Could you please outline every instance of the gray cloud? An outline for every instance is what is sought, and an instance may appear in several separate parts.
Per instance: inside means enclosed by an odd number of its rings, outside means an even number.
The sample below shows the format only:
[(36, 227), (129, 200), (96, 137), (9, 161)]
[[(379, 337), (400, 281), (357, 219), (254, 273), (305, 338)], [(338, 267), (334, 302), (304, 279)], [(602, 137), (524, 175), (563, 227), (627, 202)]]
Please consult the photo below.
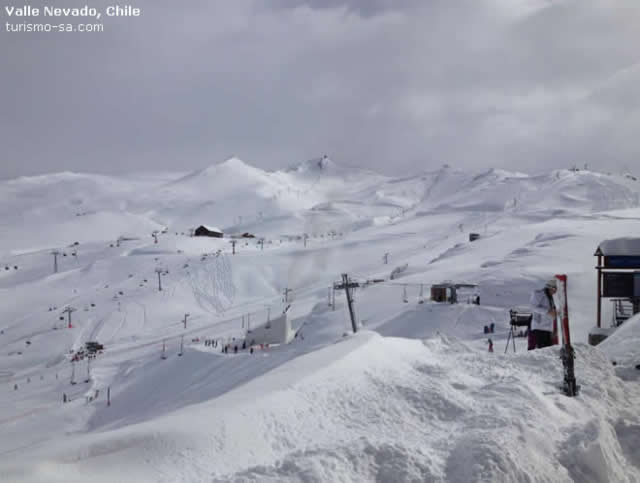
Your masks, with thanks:
[(144, 13), (137, 19), (104, 19), (105, 32), (97, 34), (24, 34), (0, 32), (0, 102), (3, 114), (0, 118), (1, 177), (69, 169), (115, 173), (147, 169), (193, 169), (218, 162), (233, 154), (269, 170), (326, 153), (339, 161), (397, 174), (432, 168), (447, 163), (469, 169), (492, 166), (529, 171), (584, 163), (604, 169), (635, 169), (640, 149), (635, 139), (640, 123), (638, 100), (640, 75), (636, 46), (640, 44), (640, 7), (635, 0), (471, 0), (449, 1), (279, 0), (269, 4), (252, 0), (189, 2), (188, 8), (167, 0), (137, 2)]
[(401, 11), (415, 8), (425, 3), (423, 0), (276, 0), (270, 6), (278, 8), (289, 8), (308, 7), (312, 9), (327, 9), (342, 8), (349, 12), (368, 17), (390, 11)]

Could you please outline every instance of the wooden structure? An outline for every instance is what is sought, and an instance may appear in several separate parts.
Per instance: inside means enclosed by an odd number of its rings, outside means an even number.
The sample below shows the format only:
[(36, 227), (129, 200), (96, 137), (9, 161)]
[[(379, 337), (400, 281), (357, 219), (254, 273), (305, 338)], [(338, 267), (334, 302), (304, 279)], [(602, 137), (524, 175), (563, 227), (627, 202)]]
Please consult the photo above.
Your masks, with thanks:
[[(431, 300), (435, 302), (444, 302), (453, 304), (458, 302), (459, 291), (467, 289), (471, 289), (477, 291), (478, 286), (476, 284), (458, 283), (444, 282), (446, 283), (435, 284), (431, 286)], [(472, 299), (466, 301), (479, 305), (479, 295), (475, 292)]]
[(597, 327), (602, 328), (602, 298), (608, 298), (628, 300), (633, 309), (633, 314), (640, 312), (640, 238), (616, 238), (601, 242), (594, 255), (598, 257), (597, 269)]
[(194, 236), (205, 236), (219, 238), (223, 238), (223, 231), (218, 228), (210, 226), (204, 225), (200, 225), (194, 232)]
[(451, 299), (455, 299), (455, 289), (452, 284), (444, 283), (439, 284), (435, 284), (431, 286), (431, 300), (435, 302), (449, 302), (453, 303), (455, 302)]

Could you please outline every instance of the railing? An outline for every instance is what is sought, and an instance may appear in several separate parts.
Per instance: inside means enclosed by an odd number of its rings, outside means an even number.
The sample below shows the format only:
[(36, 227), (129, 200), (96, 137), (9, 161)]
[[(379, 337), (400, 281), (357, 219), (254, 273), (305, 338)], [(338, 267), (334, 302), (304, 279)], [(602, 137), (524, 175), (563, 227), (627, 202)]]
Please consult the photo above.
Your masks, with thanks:
[(612, 299), (612, 303), (614, 304), (614, 308), (612, 316), (612, 327), (617, 327), (619, 326), (628, 319), (634, 314), (634, 310), (633, 303), (630, 299), (624, 298), (625, 299), (619, 298), (621, 299)]

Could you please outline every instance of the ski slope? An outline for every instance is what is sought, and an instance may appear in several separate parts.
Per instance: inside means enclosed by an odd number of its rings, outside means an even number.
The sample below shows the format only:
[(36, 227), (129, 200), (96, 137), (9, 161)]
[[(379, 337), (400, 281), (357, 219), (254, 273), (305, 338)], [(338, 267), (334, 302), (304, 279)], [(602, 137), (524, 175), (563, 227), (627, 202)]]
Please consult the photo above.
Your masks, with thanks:
[[(472, 174), (448, 167), (403, 178), (390, 178), (322, 158), (270, 173), (235, 158), (199, 171), (121, 177), (63, 173), (0, 182), (0, 351), (0, 481), (360, 481), (640, 481), (640, 412), (638, 318), (632, 319), (596, 349), (585, 342), (595, 322), (595, 249), (603, 239), (636, 235), (640, 209), (640, 183), (627, 176), (586, 171), (559, 170), (538, 175), (492, 170)], [(527, 353), (523, 337), (505, 353), (509, 307), (527, 304), (532, 290), (556, 273), (568, 274), (570, 321), (577, 352), (576, 376), (582, 388), (579, 398), (567, 399), (558, 389), (563, 374), (556, 347)], [(246, 329), (266, 324), (290, 305), (288, 313), (296, 334), (291, 344), (242, 350)], [(436, 303), (429, 300), (429, 285), (445, 281), (477, 284), (482, 305)], [(335, 291), (335, 306), (330, 306), (332, 284), (345, 273), (361, 283), (354, 293), (359, 333), (352, 334), (344, 291)], [(226, 236), (250, 232), (257, 238), (238, 238), (234, 255), (228, 239), (190, 238), (189, 229), (201, 224), (221, 226)], [(104, 354), (72, 364), (71, 355), (93, 339), (105, 345)], [(73, 306), (71, 329), (63, 309)], [(495, 334), (484, 335), (483, 326), (494, 323)], [(604, 322), (608, 325), (611, 309), (605, 304)], [(470, 232), (480, 233), (480, 240), (469, 242)], [(56, 274), (52, 250), (59, 250)], [(488, 353), (488, 336), (495, 350)]]

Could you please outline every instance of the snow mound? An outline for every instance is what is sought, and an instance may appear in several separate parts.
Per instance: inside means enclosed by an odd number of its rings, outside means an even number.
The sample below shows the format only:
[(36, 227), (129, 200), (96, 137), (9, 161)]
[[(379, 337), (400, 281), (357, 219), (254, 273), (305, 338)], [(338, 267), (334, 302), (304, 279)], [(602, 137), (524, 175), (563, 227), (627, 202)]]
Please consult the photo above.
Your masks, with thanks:
[(601, 350), (613, 361), (620, 365), (636, 365), (640, 364), (638, 357), (638, 347), (640, 347), (640, 314), (636, 314), (625, 322), (613, 332), (614, 333), (597, 346)]
[[(640, 470), (630, 459), (635, 453), (633, 433), (640, 428), (629, 416), (637, 410), (629, 399), (629, 391), (597, 349), (579, 344), (577, 374), (583, 389), (579, 398), (566, 398), (557, 387), (563, 376), (556, 348), (509, 356), (476, 351), (454, 338), (439, 336), (424, 341), (386, 338), (368, 332), (283, 364), (260, 379), (203, 404), (191, 406), (148, 423), (86, 436), (62, 445), (57, 456), (44, 463), (31, 464), (22, 476), (35, 481), (52, 474), (67, 481), (81, 481), (80, 472), (91, 470), (97, 481), (114, 481), (135, 475), (143, 481), (195, 480), (224, 481), (439, 481), (458, 482), (493, 481), (525, 481), (534, 474), (537, 482), (599, 481), (638, 481)], [(4, 475), (15, 476), (17, 470), (7, 470)]]

